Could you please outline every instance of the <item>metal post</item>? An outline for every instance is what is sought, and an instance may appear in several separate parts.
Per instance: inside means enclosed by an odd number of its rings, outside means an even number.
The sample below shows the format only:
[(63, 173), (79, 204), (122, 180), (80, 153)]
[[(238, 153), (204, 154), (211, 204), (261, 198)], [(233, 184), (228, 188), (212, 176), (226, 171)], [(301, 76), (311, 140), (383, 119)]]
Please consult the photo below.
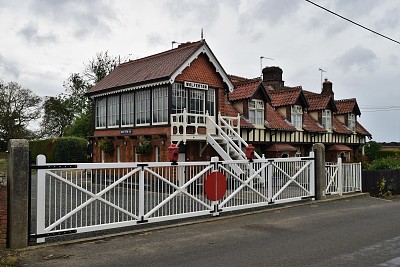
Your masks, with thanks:
[(344, 177), (343, 171), (342, 160), (343, 159), (339, 157), (337, 162), (338, 168), (337, 174), (338, 178), (338, 182), (339, 194), (341, 197), (343, 194)]
[(315, 200), (315, 154), (312, 150), (309, 155), (311, 159), (312, 158), (314, 159), (311, 161), (309, 183), (310, 181), (310, 193), (312, 197), (313, 195)]

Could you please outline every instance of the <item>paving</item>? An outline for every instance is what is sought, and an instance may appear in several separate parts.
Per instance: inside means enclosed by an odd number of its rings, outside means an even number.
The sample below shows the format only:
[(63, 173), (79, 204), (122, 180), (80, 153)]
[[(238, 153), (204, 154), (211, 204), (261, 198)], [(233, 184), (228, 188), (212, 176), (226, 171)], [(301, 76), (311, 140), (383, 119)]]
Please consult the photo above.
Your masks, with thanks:
[[(309, 230), (300, 224), (307, 219), (305, 212), (316, 212), (318, 223), (310, 220), (310, 224), (316, 223), (315, 229), (320, 228), (321, 220), (325, 216), (327, 220), (335, 214), (338, 216), (344, 212), (351, 214), (360, 210), (368, 211), (371, 207), (394, 202), (390, 200), (384, 200), (372, 198), (365, 194), (358, 193), (344, 196), (329, 196), (325, 200), (297, 202), (279, 206), (274, 208), (262, 209), (213, 218), (203, 218), (166, 225), (151, 226), (132, 231), (43, 245), (33, 246), (26, 249), (14, 251), (18, 257), (17, 266), (129, 266), (139, 264), (143, 266), (166, 266), (170, 265), (185, 266), (189, 263), (194, 266), (203, 266), (214, 261), (213, 256), (206, 253), (213, 253), (212, 247), (225, 256), (220, 261), (216, 261), (214, 266), (224, 266), (228, 265), (241, 266), (251, 263), (250, 265), (268, 264), (272, 266), (282, 266), (270, 256), (268, 262), (252, 260), (248, 253), (242, 256), (243, 260), (231, 261), (237, 255), (236, 249), (241, 252), (255, 243), (254, 251), (258, 250), (259, 246), (265, 246), (263, 254), (268, 253), (272, 248), (276, 249), (273, 254), (285, 255), (285, 251), (279, 250), (279, 242), (275, 244), (272, 239), (283, 239), (284, 245), (286, 238), (292, 239), (295, 245), (296, 240), (309, 239)], [(282, 261), (282, 263), (292, 264), (297, 262), (309, 265), (305, 258), (303, 262), (301, 253), (290, 260)], [(232, 245), (248, 244), (245, 248), (237, 248)], [(297, 232), (296, 227), (304, 228), (304, 231)], [(186, 253), (191, 256), (191, 260), (181, 253)], [(317, 249), (319, 244), (308, 246)], [(338, 237), (343, 238), (343, 233), (337, 233)], [(329, 233), (335, 230), (327, 229)], [(335, 244), (341, 241), (331, 241)], [(323, 263), (329, 267), (329, 262)], [(304, 248), (308, 248), (305, 242)], [(326, 226), (324, 222), (322, 229)], [(229, 253), (233, 254), (228, 257)]]

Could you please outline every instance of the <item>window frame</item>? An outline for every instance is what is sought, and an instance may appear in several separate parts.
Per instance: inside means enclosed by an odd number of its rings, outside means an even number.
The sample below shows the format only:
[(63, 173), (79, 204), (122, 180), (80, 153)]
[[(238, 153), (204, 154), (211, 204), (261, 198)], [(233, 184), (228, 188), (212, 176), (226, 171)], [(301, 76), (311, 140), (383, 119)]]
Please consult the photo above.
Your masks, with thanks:
[(356, 117), (354, 113), (349, 113), (348, 116), (348, 127), (351, 131), (355, 132), (356, 130)]
[[(135, 125), (138, 126), (147, 126), (151, 124), (151, 93), (149, 89), (143, 89), (145, 90), (136, 91), (135, 94)], [(141, 116), (144, 115), (144, 117)]]
[[(107, 97), (100, 97), (95, 99), (95, 129), (105, 129), (107, 126)], [(101, 121), (101, 126), (100, 124)]]
[(263, 100), (257, 99), (251, 99), (248, 103), (249, 121), (253, 124), (259, 126), (264, 126), (265, 117), (265, 104)]
[[(168, 122), (168, 86), (160, 86), (162, 87), (157, 87), (152, 90), (152, 124), (155, 125), (167, 124)], [(158, 118), (161, 117), (161, 120), (159, 120), (155, 121), (155, 118)]]
[(303, 111), (302, 106), (298, 105), (292, 105), (291, 108), (291, 123), (294, 127), (298, 129), (302, 129), (303, 125)]
[(177, 114), (182, 113), (186, 109), (187, 111), (188, 101), (188, 93), (187, 89), (185, 89), (182, 83), (173, 83), (172, 88), (172, 102), (171, 113), (173, 114)]
[(332, 128), (332, 111), (327, 109), (323, 110), (322, 111), (322, 123), (323, 127), (327, 130), (331, 130)]
[(120, 119), (121, 123), (121, 127), (130, 127), (134, 126), (135, 122), (135, 97), (134, 92), (129, 92), (121, 94), (121, 117)]

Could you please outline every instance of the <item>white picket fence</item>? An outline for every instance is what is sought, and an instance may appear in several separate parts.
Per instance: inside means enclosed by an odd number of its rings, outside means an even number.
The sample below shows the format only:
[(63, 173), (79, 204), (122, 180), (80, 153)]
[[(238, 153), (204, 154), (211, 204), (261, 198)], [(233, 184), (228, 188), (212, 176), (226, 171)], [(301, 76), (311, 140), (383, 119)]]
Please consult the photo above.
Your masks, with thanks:
[[(315, 197), (315, 165), (314, 154), (310, 153), (310, 157), (277, 159), (255, 159), (252, 163), (247, 160), (237, 161), (219, 161), (216, 157), (210, 162), (180, 162), (176, 165), (167, 162), (131, 163), (89, 163), (67, 164), (49, 164), (43, 155), (37, 156), (36, 211), (36, 222), (33, 237), (37, 238), (37, 242), (44, 242), (46, 237), (63, 234), (93, 231), (196, 216), (208, 215), (215, 216), (222, 212), (250, 208), (311, 198)], [(219, 201), (210, 201), (204, 193), (204, 185), (206, 177), (216, 171), (221, 172), (226, 178), (227, 191)], [(239, 173), (235, 171), (238, 167), (244, 172)]]
[(337, 163), (326, 163), (325, 167), (326, 171), (326, 187), (325, 194), (336, 194), (343, 195), (343, 193), (361, 192), (362, 186), (362, 170), (361, 163), (343, 163), (340, 157)]

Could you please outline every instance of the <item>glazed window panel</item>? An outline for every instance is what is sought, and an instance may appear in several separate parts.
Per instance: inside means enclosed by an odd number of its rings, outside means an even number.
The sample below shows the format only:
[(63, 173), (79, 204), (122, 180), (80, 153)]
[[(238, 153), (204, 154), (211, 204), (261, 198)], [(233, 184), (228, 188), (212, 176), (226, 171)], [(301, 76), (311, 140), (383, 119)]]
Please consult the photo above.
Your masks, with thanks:
[(331, 110), (323, 110), (322, 113), (322, 124), (325, 129), (330, 130), (332, 127), (332, 115)]
[(351, 131), (355, 132), (356, 130), (356, 121), (355, 114), (348, 114), (348, 127)]
[(150, 124), (150, 114), (151, 116), (150, 107), (150, 90), (143, 90), (141, 91), (137, 91), (136, 94), (136, 104), (135, 109), (136, 121), (136, 125), (146, 125)]
[(173, 85), (172, 92), (172, 112), (173, 114), (182, 113), (187, 106), (187, 91), (184, 89), (183, 84), (178, 83), (174, 83)]
[(164, 86), (166, 87), (162, 87), (153, 89), (153, 124), (160, 124), (167, 123), (168, 121), (168, 87)]
[(107, 120), (108, 118), (107, 125), (109, 127), (118, 127), (119, 125), (119, 95), (113, 95), (115, 96), (110, 96), (108, 97), (107, 108)]
[(261, 100), (254, 99), (250, 101), (249, 102), (249, 118), (250, 122), (256, 125), (264, 125), (264, 102)]
[(203, 90), (197, 90), (194, 89), (190, 90), (190, 113), (199, 114), (205, 114), (205, 91)]
[(298, 105), (295, 105), (291, 107), (291, 122), (293, 126), (299, 129), (301, 129), (303, 124), (302, 117), (303, 114), (302, 107)]
[(124, 126), (133, 126), (134, 124), (134, 93), (130, 92), (132, 93), (121, 94), (121, 125)]
[(207, 109), (210, 116), (214, 116), (215, 114), (215, 89), (213, 88), (209, 88), (207, 94)]
[(106, 104), (107, 102), (106, 97), (101, 97), (103, 98), (96, 98), (95, 105), (95, 110), (96, 124), (96, 128), (105, 128), (106, 126)]

